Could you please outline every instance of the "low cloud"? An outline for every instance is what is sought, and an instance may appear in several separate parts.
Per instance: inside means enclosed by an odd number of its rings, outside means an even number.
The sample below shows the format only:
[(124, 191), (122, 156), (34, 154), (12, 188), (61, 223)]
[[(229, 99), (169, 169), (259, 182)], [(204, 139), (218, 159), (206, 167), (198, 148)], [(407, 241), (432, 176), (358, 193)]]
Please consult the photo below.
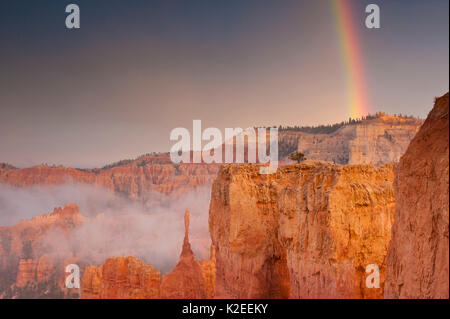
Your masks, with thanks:
[(163, 272), (170, 271), (178, 260), (184, 235), (184, 210), (189, 209), (191, 213), (190, 239), (194, 252), (198, 258), (208, 258), (210, 241), (208, 226), (208, 214), (210, 195), (210, 186), (199, 187), (186, 194), (175, 196), (152, 193), (145, 197), (154, 199), (149, 203), (133, 201), (101, 188), (88, 185), (70, 184), (58, 186), (34, 186), (23, 188), (16, 188), (0, 184), (0, 226), (14, 225), (21, 219), (28, 219), (40, 214), (52, 212), (54, 207), (61, 207), (68, 203), (75, 203), (79, 206), (81, 214), (86, 217), (86, 221), (68, 236), (59, 228), (51, 229), (42, 240), (39, 251), (35, 252), (35, 255), (49, 254), (61, 258), (74, 257), (86, 263), (101, 264), (106, 258), (114, 256), (135, 256), (152, 265)]

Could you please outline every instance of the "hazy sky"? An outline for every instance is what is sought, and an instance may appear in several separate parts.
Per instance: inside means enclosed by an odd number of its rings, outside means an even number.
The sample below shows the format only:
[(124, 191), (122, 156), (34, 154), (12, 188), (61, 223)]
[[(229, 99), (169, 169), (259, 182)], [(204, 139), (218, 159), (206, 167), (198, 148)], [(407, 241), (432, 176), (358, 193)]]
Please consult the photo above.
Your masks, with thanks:
[[(8, 162), (20, 167), (43, 163), (82, 167), (100, 166), (115, 161), (154, 151), (168, 151), (173, 143), (169, 139), (170, 131), (177, 126), (192, 129), (192, 119), (201, 119), (204, 127), (244, 127), (259, 125), (311, 125), (338, 122), (348, 118), (346, 76), (331, 0), (287, 1), (208, 0), (200, 1), (100, 0), (42, 1), (0, 0), (0, 162)], [(371, 112), (402, 113), (425, 117), (432, 105), (433, 98), (449, 91), (449, 0), (401, 0), (350, 1), (355, 18)], [(367, 29), (364, 24), (365, 6), (370, 3), (379, 4), (381, 11), (381, 29)], [(65, 29), (65, 6), (70, 3), (79, 4), (81, 11), (81, 28), (76, 30)]]

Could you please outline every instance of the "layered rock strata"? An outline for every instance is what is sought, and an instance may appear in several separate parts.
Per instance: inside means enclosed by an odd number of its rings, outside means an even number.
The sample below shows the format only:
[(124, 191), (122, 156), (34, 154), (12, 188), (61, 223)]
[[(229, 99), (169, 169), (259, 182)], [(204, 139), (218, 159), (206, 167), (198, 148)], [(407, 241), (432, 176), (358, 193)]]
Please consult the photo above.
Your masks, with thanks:
[(358, 123), (350, 123), (330, 133), (312, 133), (289, 131), (281, 132), (279, 138), (282, 155), (295, 151), (303, 152), (309, 160), (322, 160), (332, 162), (339, 164), (370, 164), (379, 166), (385, 164), (398, 161), (406, 150), (410, 142), (417, 132), (423, 122), (418, 119), (384, 115), (371, 119), (362, 121)]
[[(281, 167), (275, 175), (260, 175), (258, 165), (228, 165), (223, 167), (213, 185), (209, 221), (211, 237), (216, 249), (216, 296), (231, 298), (381, 298), (383, 294), (386, 255), (394, 212), (394, 199), (392, 186), (393, 176), (392, 164), (376, 168), (369, 165), (342, 166), (323, 162), (307, 161), (302, 164)], [(380, 288), (371, 288), (366, 285), (367, 276), (366, 269), (370, 265), (377, 265), (380, 272)]]
[(25, 187), (35, 185), (87, 184), (97, 186), (134, 200), (140, 200), (144, 202), (154, 202), (159, 200), (158, 194), (165, 195), (175, 194), (179, 196), (204, 185), (209, 185), (215, 177), (218, 169), (218, 165), (198, 164), (173, 164), (167, 154), (142, 156), (137, 160), (100, 169), (78, 169), (59, 166), (54, 167), (42, 165), (21, 169), (17, 169), (10, 167), (0, 167), (0, 182), (16, 187)]

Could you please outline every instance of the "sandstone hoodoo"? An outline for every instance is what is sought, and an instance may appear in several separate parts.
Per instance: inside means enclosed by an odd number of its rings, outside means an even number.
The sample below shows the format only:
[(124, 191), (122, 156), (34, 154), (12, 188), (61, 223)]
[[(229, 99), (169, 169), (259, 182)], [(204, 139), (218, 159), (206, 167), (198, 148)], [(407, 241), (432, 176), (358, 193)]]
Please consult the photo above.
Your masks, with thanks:
[[(306, 161), (302, 164), (290, 165), (279, 168), (277, 173), (272, 175), (259, 175), (257, 165), (227, 165), (223, 167), (213, 185), (210, 209), (210, 233), (216, 249), (216, 296), (236, 298), (382, 298), (383, 292), (386, 256), (395, 206), (392, 186), (393, 176), (393, 165), (386, 165), (376, 168), (370, 165), (355, 165), (345, 166), (315, 161)], [(366, 285), (366, 268), (370, 265), (376, 265), (380, 272), (380, 288)]]
[(82, 281), (82, 298), (87, 299), (129, 299), (182, 298), (186, 299), (213, 298), (215, 293), (215, 250), (212, 246), (210, 260), (196, 260), (189, 242), (189, 211), (185, 212), (185, 236), (179, 262), (171, 272), (163, 276), (150, 265), (145, 265), (138, 259), (134, 257), (120, 257), (108, 258), (103, 266), (86, 266)]
[[(29, 220), (21, 220), (17, 225), (0, 227), (0, 298), (80, 298), (80, 292), (83, 298), (191, 298), (212, 298), (215, 293), (215, 249), (211, 246), (211, 258), (207, 260), (196, 260), (189, 241), (189, 211), (185, 216), (185, 235), (179, 262), (172, 272), (163, 276), (151, 265), (146, 265), (136, 257), (108, 257), (102, 266), (88, 266), (92, 261), (89, 254), (79, 254), (83, 251), (69, 249), (70, 246), (61, 245), (62, 250), (49, 247), (49, 239), (69, 239), (84, 226), (88, 225), (91, 220), (79, 213), (77, 205), (69, 204), (62, 208), (55, 208), (52, 214), (39, 215)], [(65, 269), (68, 264), (78, 264), (82, 276), (81, 289), (68, 289), (65, 285), (66, 274)], [(57, 237), (50, 236), (55, 232), (59, 233)]]
[(196, 261), (189, 242), (189, 211), (186, 209), (185, 218), (185, 234), (182, 251), (180, 255), (180, 260), (172, 272), (164, 276), (161, 285), (161, 298), (189, 299), (210, 298), (214, 297), (215, 286), (215, 254), (214, 247), (211, 248), (211, 252), (210, 261)]
[(395, 220), (392, 231), (392, 239), (389, 245), (387, 261), (385, 298), (449, 298), (449, 93), (437, 99), (434, 106), (425, 122), (395, 169), (395, 177), (394, 188), (396, 199)]

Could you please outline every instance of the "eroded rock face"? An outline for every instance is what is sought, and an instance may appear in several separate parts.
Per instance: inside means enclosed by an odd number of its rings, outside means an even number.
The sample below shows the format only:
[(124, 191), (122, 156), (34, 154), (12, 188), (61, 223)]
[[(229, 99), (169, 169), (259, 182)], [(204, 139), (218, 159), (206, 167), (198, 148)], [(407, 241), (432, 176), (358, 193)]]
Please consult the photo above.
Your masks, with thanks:
[[(223, 167), (213, 185), (210, 212), (210, 233), (216, 249), (216, 297), (246, 298), (381, 298), (383, 294), (385, 260), (394, 211), (394, 199), (392, 187), (393, 175), (392, 164), (377, 168), (367, 165), (343, 166), (320, 162), (308, 161), (301, 164), (281, 167), (275, 175), (260, 175), (258, 165), (228, 165)], [(381, 288), (366, 288), (366, 265), (375, 264), (380, 268)]]
[(85, 268), (81, 284), (82, 290), (82, 298), (87, 299), (152, 299), (160, 297), (160, 286), (161, 276), (160, 272), (154, 269), (152, 265), (145, 265), (138, 259), (134, 257), (114, 257), (107, 259), (104, 265), (100, 266), (89, 266)]
[(162, 154), (160, 155), (146, 156), (134, 161), (101, 169), (83, 169), (68, 168), (61, 166), (53, 167), (42, 165), (29, 168), (19, 169), (8, 167), (0, 167), (0, 182), (17, 187), (24, 187), (34, 185), (60, 185), (68, 183), (75, 183), (95, 185), (125, 196), (130, 199), (146, 202), (156, 201), (155, 193), (166, 195), (170, 194), (181, 195), (200, 186), (210, 184), (215, 177), (218, 169), (218, 165), (198, 164), (173, 164), (168, 155)]
[(69, 204), (62, 208), (55, 208), (52, 214), (37, 215), (34, 219), (22, 220), (16, 225), (12, 226), (0, 227), (0, 295), (6, 298), (62, 297), (76, 294), (75, 290), (71, 292), (64, 288), (65, 266), (73, 262), (73, 258), (68, 257), (63, 259), (55, 258), (41, 253), (44, 249), (42, 240), (49, 231), (56, 229), (69, 236), (72, 230), (83, 222), (83, 218), (79, 213), (77, 205)]
[(425, 122), (395, 169), (395, 178), (394, 187), (396, 199), (395, 221), (393, 227), (387, 262), (385, 298), (449, 298), (449, 124), (449, 93), (438, 99)]
[(120, 257), (108, 258), (103, 266), (89, 266), (85, 268), (82, 283), (82, 298), (89, 299), (118, 299), (129, 298), (136, 299), (173, 298), (188, 299), (213, 298), (215, 290), (215, 251), (212, 246), (210, 260), (196, 260), (189, 243), (189, 212), (186, 210), (185, 221), (185, 236), (179, 262), (172, 271), (161, 278), (161, 274), (150, 265), (146, 266), (141, 261), (134, 257)]
[(315, 134), (302, 132), (288, 131), (284, 131), (280, 133), (280, 151), (283, 156), (297, 150), (304, 153), (308, 159), (315, 160), (322, 160), (332, 162), (339, 164), (366, 164), (381, 165), (397, 161), (403, 155), (412, 139), (420, 127), (423, 121), (412, 118), (404, 118), (393, 116), (384, 115), (368, 120), (364, 120), (360, 123), (352, 123), (345, 125), (334, 132), (327, 134)]
[[(161, 286), (161, 297), (169, 299), (193, 299), (212, 298), (214, 295), (214, 285), (210, 286), (215, 282), (215, 257), (213, 252), (211, 255), (211, 259), (209, 263), (205, 261), (200, 262), (196, 260), (190, 246), (188, 234), (189, 224), (189, 211), (186, 211), (185, 220), (185, 227), (186, 231), (184, 239), (183, 246), (179, 261), (175, 268), (168, 274), (164, 276)], [(212, 253), (215, 249), (211, 249)]]
[(38, 283), (45, 282), (49, 280), (54, 270), (54, 264), (52, 259), (47, 256), (43, 256), (36, 259), (21, 259), (19, 263), (18, 268), (16, 283), (15, 285), (18, 287), (25, 287), (29, 283), (37, 282)]

